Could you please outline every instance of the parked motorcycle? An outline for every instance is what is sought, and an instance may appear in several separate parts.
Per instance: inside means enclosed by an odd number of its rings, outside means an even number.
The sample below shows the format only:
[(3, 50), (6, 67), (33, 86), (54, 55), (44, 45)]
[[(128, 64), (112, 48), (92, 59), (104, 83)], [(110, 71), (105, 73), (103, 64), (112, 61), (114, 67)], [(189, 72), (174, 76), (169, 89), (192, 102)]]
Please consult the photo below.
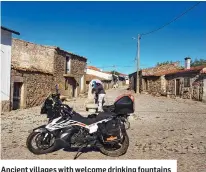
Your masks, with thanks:
[[(74, 159), (78, 158), (78, 154), (84, 147), (94, 147), (99, 149), (102, 154), (113, 157), (117, 157), (125, 154), (129, 146), (129, 139), (126, 130), (125, 123), (127, 123), (129, 115), (134, 112), (134, 97), (131, 95), (123, 95), (117, 98), (114, 104), (110, 106), (104, 106), (104, 112), (100, 112), (98, 115), (92, 114), (87, 117), (82, 116), (67, 105), (62, 103), (60, 99), (60, 95), (58, 92), (49, 96), (46, 99), (41, 109), (41, 114), (47, 114), (47, 117), (49, 120), (48, 124), (36, 128), (32, 130), (27, 139), (27, 147), (29, 151), (35, 154), (44, 154), (52, 152), (59, 146), (59, 143), (63, 143), (64, 147), (73, 148), (78, 148), (77, 154)], [(34, 145), (31, 144), (34, 140)]]

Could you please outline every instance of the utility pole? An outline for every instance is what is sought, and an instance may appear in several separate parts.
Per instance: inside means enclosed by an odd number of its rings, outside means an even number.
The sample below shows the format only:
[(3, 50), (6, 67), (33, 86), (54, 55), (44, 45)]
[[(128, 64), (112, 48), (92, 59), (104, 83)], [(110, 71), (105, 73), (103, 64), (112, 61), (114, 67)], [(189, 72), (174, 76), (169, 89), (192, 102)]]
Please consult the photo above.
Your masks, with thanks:
[(140, 67), (140, 38), (141, 40), (140, 34), (138, 34), (137, 43), (137, 58), (136, 56), (137, 64), (137, 69), (136, 84), (136, 93), (138, 94), (140, 93), (139, 89), (140, 91), (140, 81), (139, 83), (140, 79), (139, 75)]

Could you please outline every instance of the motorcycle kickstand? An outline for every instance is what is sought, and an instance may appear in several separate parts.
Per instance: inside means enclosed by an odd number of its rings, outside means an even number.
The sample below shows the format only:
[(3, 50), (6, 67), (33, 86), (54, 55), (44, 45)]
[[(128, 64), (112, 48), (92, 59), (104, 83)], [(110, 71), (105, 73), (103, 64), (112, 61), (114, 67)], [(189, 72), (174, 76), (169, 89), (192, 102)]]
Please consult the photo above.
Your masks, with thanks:
[[(79, 148), (74, 158), (74, 160), (77, 159), (82, 154), (82, 152), (80, 153), (80, 151), (84, 148), (87, 147), (88, 144), (85, 144)], [(80, 154), (79, 153), (80, 153)]]

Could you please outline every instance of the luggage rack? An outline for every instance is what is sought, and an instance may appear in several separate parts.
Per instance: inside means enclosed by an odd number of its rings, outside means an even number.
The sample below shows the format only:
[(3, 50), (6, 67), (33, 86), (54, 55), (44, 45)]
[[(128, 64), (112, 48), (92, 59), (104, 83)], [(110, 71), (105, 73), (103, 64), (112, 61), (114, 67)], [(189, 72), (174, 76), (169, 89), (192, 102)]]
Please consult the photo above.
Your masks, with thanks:
[(114, 112), (115, 110), (115, 106), (113, 105), (107, 105), (103, 106), (103, 111), (106, 112)]

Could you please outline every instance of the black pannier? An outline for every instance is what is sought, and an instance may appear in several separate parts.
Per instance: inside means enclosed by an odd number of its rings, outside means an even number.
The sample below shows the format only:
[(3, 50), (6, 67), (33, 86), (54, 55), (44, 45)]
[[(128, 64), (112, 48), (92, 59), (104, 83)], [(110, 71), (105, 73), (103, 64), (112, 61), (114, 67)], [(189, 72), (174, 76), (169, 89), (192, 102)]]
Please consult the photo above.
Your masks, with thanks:
[(107, 122), (105, 122), (98, 124), (98, 134), (100, 138), (103, 142), (112, 142), (119, 141), (121, 138), (121, 124), (120, 120), (116, 120), (118, 119), (114, 120), (111, 120)]

